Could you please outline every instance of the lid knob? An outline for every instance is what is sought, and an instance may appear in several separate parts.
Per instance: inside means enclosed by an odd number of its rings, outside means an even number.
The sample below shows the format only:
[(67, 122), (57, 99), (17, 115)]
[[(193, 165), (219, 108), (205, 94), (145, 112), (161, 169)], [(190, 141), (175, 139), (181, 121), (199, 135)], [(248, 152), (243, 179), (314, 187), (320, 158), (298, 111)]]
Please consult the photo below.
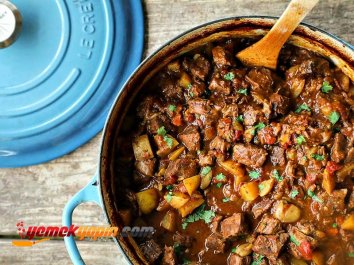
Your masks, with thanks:
[(10, 2), (5, 0), (0, 0), (0, 49), (3, 48), (10, 46), (16, 39), (21, 29), (22, 23), (22, 18), (20, 13), (16, 6)]

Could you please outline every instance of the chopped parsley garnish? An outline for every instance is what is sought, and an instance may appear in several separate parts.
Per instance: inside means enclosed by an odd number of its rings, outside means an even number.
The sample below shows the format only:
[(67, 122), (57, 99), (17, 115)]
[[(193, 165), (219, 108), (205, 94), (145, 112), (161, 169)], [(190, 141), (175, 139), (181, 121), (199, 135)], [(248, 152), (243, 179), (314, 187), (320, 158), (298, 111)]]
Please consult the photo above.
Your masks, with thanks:
[(290, 241), (294, 243), (296, 246), (300, 246), (300, 242), (292, 235), (290, 235)]
[(226, 177), (223, 173), (219, 173), (219, 174), (215, 176), (216, 180), (219, 181), (223, 181), (227, 178)]
[(218, 188), (222, 188), (220, 187), (224, 184), (222, 183), (217, 183), (216, 186)]
[(248, 91), (247, 88), (243, 88), (241, 89), (240, 89), (236, 92), (239, 94), (248, 95)]
[(173, 194), (171, 191), (167, 193), (169, 194), (166, 195), (166, 200), (167, 202), (171, 202)]
[(302, 144), (306, 143), (306, 140), (304, 136), (303, 135), (299, 135), (295, 140), (298, 145), (302, 145)]
[(258, 179), (260, 176), (260, 172), (254, 170), (249, 172), (249, 177), (252, 179)]
[(181, 244), (175, 243), (173, 247), (174, 249), (174, 251), (178, 257), (179, 256), (181, 255), (183, 250), (183, 246)]
[(259, 255), (258, 258), (253, 261), (251, 265), (260, 265), (261, 264), (264, 257), (263, 255)]
[(237, 247), (233, 247), (231, 250), (232, 253), (236, 253), (236, 251)]
[(173, 191), (173, 185), (167, 185), (166, 188), (168, 191)]
[(299, 193), (299, 191), (297, 190), (293, 190), (290, 192), (290, 196), (293, 200)]
[(301, 104), (295, 111), (295, 113), (300, 113), (302, 111), (306, 111), (311, 112), (311, 110), (308, 106), (308, 105), (304, 103), (305, 104)]
[(171, 105), (168, 106), (169, 111), (173, 112), (176, 111), (176, 106), (171, 104)]
[(324, 155), (315, 154), (311, 154), (311, 157), (318, 161), (323, 161), (324, 159)]
[(164, 136), (164, 140), (170, 149), (171, 147), (172, 149), (173, 143), (173, 139), (169, 137), (166, 135)]
[(223, 198), (222, 202), (223, 201), (225, 203), (230, 201), (230, 198), (225, 198), (227, 197)]
[(187, 89), (191, 89), (192, 88), (192, 84), (190, 82), (187, 86)]
[(340, 118), (340, 114), (338, 112), (335, 111), (331, 112), (331, 113), (329, 117), (329, 120), (333, 125), (337, 123), (338, 122)]
[(164, 126), (160, 127), (157, 131), (157, 134), (163, 136), (165, 136), (167, 133)]
[(259, 184), (258, 187), (261, 192), (265, 187), (264, 184)]
[(232, 81), (235, 77), (235, 75), (231, 72), (228, 73), (224, 75), (224, 79), (228, 81)]
[(323, 93), (327, 93), (333, 90), (333, 86), (331, 86), (328, 82), (324, 81), (322, 85), (321, 90)]
[(266, 127), (266, 126), (265, 124), (261, 122), (261, 123), (256, 124), (253, 128), (252, 135), (255, 135), (257, 131), (258, 131)]
[(315, 201), (320, 203), (324, 203), (323, 202), (320, 198), (316, 196), (314, 192), (310, 190), (308, 190), (307, 193), (307, 195), (313, 199)]
[(243, 115), (240, 115), (235, 119), (239, 122), (243, 122), (244, 120), (244, 119)]
[(205, 176), (211, 172), (211, 167), (209, 166), (205, 166), (207, 167), (203, 167), (201, 171), (201, 175), (204, 176)]
[(273, 170), (271, 174), (273, 175), (271, 176), (279, 182), (281, 182), (283, 179), (283, 177), (281, 177), (278, 171), (279, 170), (274, 169), (276, 170)]
[(354, 252), (350, 252), (352, 253), (348, 253), (348, 257), (354, 258)]
[(183, 220), (182, 224), (182, 228), (185, 229), (186, 229), (189, 223), (192, 223), (197, 221), (202, 220), (207, 224), (211, 223), (212, 220), (215, 216), (215, 212), (211, 210), (205, 210), (205, 204), (201, 206), (196, 210), (196, 211)]
[(338, 224), (337, 223), (333, 223), (332, 226), (333, 228), (337, 228), (338, 226)]
[(186, 265), (191, 264), (191, 261), (187, 260), (189, 259), (183, 258), (183, 265)]

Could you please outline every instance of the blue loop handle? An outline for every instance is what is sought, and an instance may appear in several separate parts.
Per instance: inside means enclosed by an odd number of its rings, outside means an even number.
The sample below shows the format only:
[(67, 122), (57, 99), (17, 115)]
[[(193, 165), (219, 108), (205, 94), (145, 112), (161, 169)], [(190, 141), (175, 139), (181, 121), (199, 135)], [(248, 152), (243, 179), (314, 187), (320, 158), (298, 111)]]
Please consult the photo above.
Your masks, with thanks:
[[(83, 203), (88, 202), (94, 202), (103, 209), (103, 205), (101, 201), (100, 196), (98, 182), (98, 174), (92, 178), (92, 179), (85, 187), (72, 197), (65, 207), (63, 212), (62, 221), (64, 226), (70, 227), (72, 224), (72, 216), (73, 212), (77, 206)], [(74, 265), (86, 265), (82, 258), (77, 247), (74, 237), (70, 236), (71, 237), (64, 237), (65, 244), (70, 257)]]

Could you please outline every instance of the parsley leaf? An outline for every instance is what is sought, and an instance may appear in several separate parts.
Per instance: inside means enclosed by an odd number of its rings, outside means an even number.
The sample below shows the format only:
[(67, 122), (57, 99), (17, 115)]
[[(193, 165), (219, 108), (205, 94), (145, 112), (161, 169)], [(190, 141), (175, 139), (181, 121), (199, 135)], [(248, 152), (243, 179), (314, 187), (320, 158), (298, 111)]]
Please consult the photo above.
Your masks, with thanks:
[(187, 86), (187, 89), (191, 89), (192, 88), (192, 84), (190, 82)]
[(205, 176), (211, 172), (211, 167), (209, 166), (205, 166), (207, 167), (203, 167), (201, 171), (201, 175), (204, 176)]
[(334, 111), (332, 112), (331, 113), (329, 117), (329, 120), (333, 125), (338, 122), (340, 118), (340, 114), (338, 112)]
[(350, 252), (349, 254), (348, 252), (348, 256), (352, 258), (354, 258), (354, 252)]
[(256, 124), (253, 128), (253, 130), (251, 134), (254, 135), (256, 134), (256, 132), (266, 127), (266, 126), (265, 124), (261, 122), (261, 123)]
[(182, 228), (185, 229), (186, 229), (189, 223), (192, 223), (197, 221), (202, 220), (207, 224), (209, 224), (215, 216), (215, 212), (211, 210), (204, 210), (205, 208), (205, 204), (201, 206), (196, 210), (196, 211), (183, 220), (182, 224)]
[(249, 172), (249, 177), (252, 179), (258, 179), (260, 176), (260, 172), (254, 170)]
[(232, 81), (235, 77), (235, 75), (231, 72), (228, 73), (224, 75), (224, 79), (228, 81)]
[(260, 265), (261, 264), (264, 257), (263, 255), (259, 255), (257, 259), (253, 259), (255, 260), (250, 264), (253, 265)]
[(186, 265), (191, 264), (191, 261), (187, 260), (189, 259), (183, 258), (183, 265)]
[(283, 177), (281, 177), (278, 171), (279, 170), (274, 169), (276, 170), (271, 171), (273, 172), (271, 173), (273, 178), (274, 178), (279, 182), (281, 182), (283, 179)]
[(289, 196), (293, 199), (295, 199), (295, 198), (299, 193), (299, 191), (297, 190), (293, 190), (291, 191)]
[(328, 82), (324, 81), (322, 85), (321, 90), (323, 93), (327, 93), (333, 90), (333, 86), (331, 86)]
[(323, 161), (324, 159), (324, 155), (315, 154), (311, 154), (311, 157), (318, 161)]
[(241, 89), (240, 89), (236, 92), (239, 94), (248, 95), (248, 91), (247, 88), (243, 88)]
[(169, 111), (173, 112), (176, 111), (176, 106), (171, 104), (171, 105), (168, 106)]
[(230, 198), (225, 198), (227, 197), (223, 198), (222, 202), (223, 201), (225, 203), (230, 201)]
[(237, 247), (233, 247), (231, 250), (232, 253), (236, 253), (236, 251)]
[(226, 178), (226, 177), (223, 173), (219, 173), (219, 174), (215, 176), (216, 180), (220, 181), (224, 181)]
[(294, 243), (296, 246), (300, 246), (300, 242), (292, 235), (290, 235), (290, 241)]
[(302, 145), (302, 144), (306, 143), (306, 140), (304, 136), (303, 135), (299, 135), (295, 140), (298, 145)]
[(218, 183), (216, 184), (217, 188), (222, 188), (220, 187), (224, 184), (222, 183)]
[(306, 111), (311, 112), (311, 110), (308, 106), (308, 105), (304, 103), (305, 104), (301, 104), (295, 111), (295, 113), (300, 113), (302, 111)]
[(265, 185), (263, 184), (259, 184), (258, 187), (261, 192), (265, 187)]
[(173, 139), (169, 137), (166, 135), (164, 136), (164, 140), (170, 149), (171, 148), (173, 147)]
[(166, 188), (168, 191), (173, 191), (173, 185), (167, 185)]
[(235, 119), (239, 122), (243, 122), (244, 120), (244, 119), (243, 115), (240, 115)]
[(337, 223), (333, 223), (332, 226), (333, 228), (337, 228), (338, 226), (338, 224)]
[(308, 190), (307, 193), (309, 197), (310, 197), (315, 201), (320, 203), (324, 203), (323, 202), (320, 198), (316, 196), (314, 192), (310, 190)]
[(165, 136), (167, 133), (164, 126), (160, 127), (157, 131), (157, 134), (163, 136)]
[(166, 195), (166, 200), (167, 202), (171, 202), (173, 194), (171, 191), (167, 193), (169, 194)]

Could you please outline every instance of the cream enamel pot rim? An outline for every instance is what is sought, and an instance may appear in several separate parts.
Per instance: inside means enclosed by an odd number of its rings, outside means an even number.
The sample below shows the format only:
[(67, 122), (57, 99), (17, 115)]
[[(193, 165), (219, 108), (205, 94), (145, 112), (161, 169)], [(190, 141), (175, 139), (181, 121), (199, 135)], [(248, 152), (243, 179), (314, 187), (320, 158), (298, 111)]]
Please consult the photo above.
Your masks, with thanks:
[[(104, 129), (98, 171), (96, 175), (85, 188), (80, 191), (69, 201), (64, 210), (63, 217), (63, 225), (70, 226), (72, 222), (72, 214), (74, 209), (83, 202), (94, 202), (101, 206), (110, 225), (120, 229), (124, 226), (117, 212), (119, 201), (115, 201), (115, 190), (117, 178), (114, 173), (112, 165), (115, 155), (116, 138), (123, 126), (124, 118), (133, 100), (148, 80), (158, 71), (169, 62), (180, 55), (207, 42), (226, 37), (258, 37), (264, 35), (272, 26), (277, 18), (270, 17), (254, 17), (240, 17), (228, 18), (211, 22), (197, 27), (182, 34), (164, 45), (145, 60), (140, 65), (130, 77), (117, 97), (111, 110)], [(328, 58), (354, 81), (354, 47), (331, 34), (309, 25), (301, 24), (289, 39), (289, 43), (314, 51)], [(124, 238), (117, 236), (114, 240), (117, 244), (118, 248), (130, 264), (148, 264), (132, 238)], [(76, 245), (74, 238), (68, 236), (65, 241), (69, 254), (74, 264), (84, 264)]]

